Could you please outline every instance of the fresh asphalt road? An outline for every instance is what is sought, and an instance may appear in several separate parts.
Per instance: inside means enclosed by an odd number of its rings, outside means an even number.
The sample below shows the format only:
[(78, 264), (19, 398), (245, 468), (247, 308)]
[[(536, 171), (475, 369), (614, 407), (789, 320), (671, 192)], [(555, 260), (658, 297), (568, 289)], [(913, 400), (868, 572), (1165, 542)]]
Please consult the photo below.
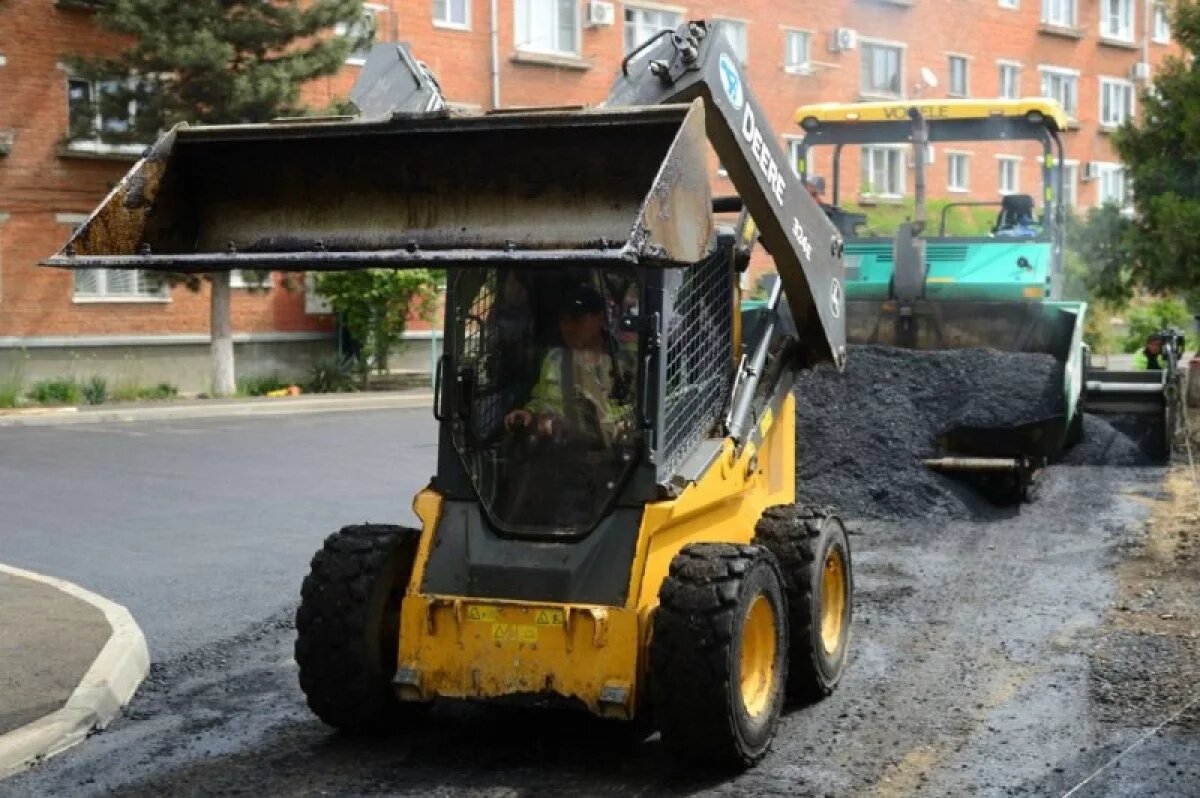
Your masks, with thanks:
[(173, 658), (212, 641), (228, 637), (295, 603), (310, 559), (326, 535), (345, 524), (366, 521), (412, 523), (411, 499), (435, 469), (436, 429), (428, 409), (306, 414), (276, 417), (0, 428), (0, 561), (69, 580), (127, 606), (144, 630), (155, 661)]

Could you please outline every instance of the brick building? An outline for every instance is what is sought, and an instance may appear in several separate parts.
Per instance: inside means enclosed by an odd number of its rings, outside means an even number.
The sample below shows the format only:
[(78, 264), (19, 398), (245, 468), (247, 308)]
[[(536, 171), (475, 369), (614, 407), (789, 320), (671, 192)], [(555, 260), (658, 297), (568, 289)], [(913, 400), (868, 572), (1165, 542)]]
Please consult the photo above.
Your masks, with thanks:
[[(802, 103), (912, 97), (926, 68), (937, 77), (937, 88), (921, 87), (921, 97), (1053, 96), (1079, 124), (1065, 135), (1067, 199), (1079, 207), (1127, 199), (1124, 175), (1110, 145), (1109, 130), (1137, 109), (1137, 93), (1164, 55), (1173, 51), (1165, 6), (1150, 0), (851, 0), (839, 4), (745, 0), (678, 3), (565, 0), (383, 0), (364, 4), (378, 40), (405, 40), (439, 77), (449, 101), (470, 108), (597, 103), (603, 99), (627, 49), (663, 27), (696, 17), (727, 19), (751, 84), (780, 136), (800, 138), (792, 113)], [(72, 125), (122, 125), (121, 118), (79, 119), (77, 99), (104, 89), (72, 78), (61, 65), (65, 54), (108, 52), (119, 44), (97, 28), (86, 0), (0, 0), (0, 380), (16, 368), (27, 378), (71, 371), (85, 377), (89, 369), (148, 380), (166, 374), (187, 390), (203, 390), (207, 372), (208, 299), (204, 293), (159, 289), (136, 272), (74, 274), (39, 268), (35, 262), (56, 250), (82, 214), (89, 212), (135, 157), (127, 149), (86, 140), (65, 142)], [(292, 369), (329, 344), (332, 321), (304, 291), (285, 289), (276, 274), (268, 290), (235, 289), (233, 313), (241, 372)], [(1033, 155), (975, 147), (934, 153), (927, 180), (931, 191), (968, 199), (994, 199), (1006, 192), (1036, 193), (1040, 177)], [(860, 176), (858, 200), (893, 202), (912, 192), (903, 152), (880, 148), (842, 165)], [(362, 58), (354, 56), (340, 74), (308, 86), (307, 98), (317, 108), (346, 96)], [(714, 157), (712, 166), (716, 192), (729, 193)], [(818, 158), (809, 171), (828, 169)]]

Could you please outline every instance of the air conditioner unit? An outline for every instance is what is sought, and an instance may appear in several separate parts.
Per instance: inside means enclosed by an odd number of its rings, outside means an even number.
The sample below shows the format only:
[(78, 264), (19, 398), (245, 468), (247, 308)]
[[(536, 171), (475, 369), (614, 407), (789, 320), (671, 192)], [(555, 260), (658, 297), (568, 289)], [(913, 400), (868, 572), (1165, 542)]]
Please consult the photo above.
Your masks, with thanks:
[(1100, 167), (1098, 163), (1094, 162), (1085, 162), (1081, 180), (1087, 181), (1094, 180), (1100, 176)]
[(829, 47), (832, 52), (840, 52), (854, 50), (857, 45), (857, 34), (855, 30), (847, 28), (838, 28), (833, 31), (830, 40)]
[(590, 0), (587, 5), (588, 13), (588, 24), (590, 27), (607, 26), (612, 26), (615, 22), (615, 7), (613, 2), (606, 2), (603, 0)]
[(1151, 76), (1151, 66), (1148, 62), (1138, 61), (1131, 65), (1129, 76), (1131, 80), (1144, 82), (1149, 80)]

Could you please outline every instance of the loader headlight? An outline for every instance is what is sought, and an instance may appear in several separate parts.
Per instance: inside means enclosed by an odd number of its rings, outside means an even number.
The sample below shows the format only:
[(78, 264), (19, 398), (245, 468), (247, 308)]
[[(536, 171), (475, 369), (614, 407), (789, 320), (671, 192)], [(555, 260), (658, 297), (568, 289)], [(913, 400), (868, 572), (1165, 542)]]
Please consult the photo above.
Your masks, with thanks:
[(800, 126), (807, 131), (812, 131), (819, 127), (819, 122), (815, 117), (809, 116), (800, 121)]
[(1043, 124), (1045, 120), (1044, 116), (1040, 111), (1032, 110), (1026, 113), (1026, 120), (1032, 125), (1039, 126)]

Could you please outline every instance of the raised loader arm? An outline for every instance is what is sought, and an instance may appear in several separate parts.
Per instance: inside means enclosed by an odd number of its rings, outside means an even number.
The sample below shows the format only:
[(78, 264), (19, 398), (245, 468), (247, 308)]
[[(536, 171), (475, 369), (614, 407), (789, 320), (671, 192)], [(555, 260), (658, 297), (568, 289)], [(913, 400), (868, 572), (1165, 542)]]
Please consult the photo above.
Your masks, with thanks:
[(606, 101), (608, 106), (640, 106), (686, 102), (698, 97), (705, 103), (707, 136), (759, 229), (760, 240), (773, 258), (799, 335), (799, 350), (804, 366), (830, 361), (841, 367), (845, 357), (845, 340), (842, 241), (838, 231), (792, 171), (762, 108), (749, 88), (719, 21), (693, 21), (656, 37), (628, 55)]

